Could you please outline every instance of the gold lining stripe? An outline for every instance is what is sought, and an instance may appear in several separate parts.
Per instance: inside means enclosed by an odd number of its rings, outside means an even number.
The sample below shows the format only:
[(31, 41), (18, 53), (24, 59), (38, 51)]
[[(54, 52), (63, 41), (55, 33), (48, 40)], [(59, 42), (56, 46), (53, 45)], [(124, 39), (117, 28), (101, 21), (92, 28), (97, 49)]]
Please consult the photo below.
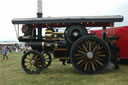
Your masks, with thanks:
[(59, 39), (64, 40), (64, 38), (59, 38), (61, 39), (57, 38), (52, 38), (52, 40), (61, 40)]
[(21, 38), (26, 39), (30, 38), (30, 36), (24, 36)]

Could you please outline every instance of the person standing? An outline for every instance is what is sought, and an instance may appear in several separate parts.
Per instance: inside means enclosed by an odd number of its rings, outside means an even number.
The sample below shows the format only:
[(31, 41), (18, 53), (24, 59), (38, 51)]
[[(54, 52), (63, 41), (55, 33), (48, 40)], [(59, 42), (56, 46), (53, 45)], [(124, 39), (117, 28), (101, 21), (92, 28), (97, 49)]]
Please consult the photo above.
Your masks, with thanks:
[(7, 61), (8, 59), (7, 53), (8, 53), (7, 49), (5, 49), (3, 55), (3, 60), (4, 60), (6, 56)]
[(18, 48), (15, 49), (16, 53), (18, 53)]

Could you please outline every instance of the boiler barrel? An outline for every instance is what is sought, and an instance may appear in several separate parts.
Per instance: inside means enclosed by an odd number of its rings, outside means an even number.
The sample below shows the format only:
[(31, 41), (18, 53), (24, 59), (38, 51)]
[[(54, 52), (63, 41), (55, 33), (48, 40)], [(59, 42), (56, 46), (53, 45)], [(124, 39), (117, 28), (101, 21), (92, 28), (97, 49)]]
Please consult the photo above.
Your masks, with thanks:
[(27, 42), (28, 45), (32, 47), (32, 49), (37, 49), (42, 50), (42, 42)]
[(65, 41), (46, 41), (42, 42), (28, 42), (27, 44), (31, 46), (33, 49), (39, 49), (49, 51), (53, 51), (54, 48), (64, 48), (68, 47), (67, 44), (67, 42)]

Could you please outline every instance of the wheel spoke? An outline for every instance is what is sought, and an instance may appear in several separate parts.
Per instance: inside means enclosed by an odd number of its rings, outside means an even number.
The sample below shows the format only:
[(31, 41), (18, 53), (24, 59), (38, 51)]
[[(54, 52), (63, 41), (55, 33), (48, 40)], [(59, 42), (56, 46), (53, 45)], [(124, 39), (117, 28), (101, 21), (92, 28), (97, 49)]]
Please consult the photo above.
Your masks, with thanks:
[(86, 48), (88, 48), (88, 42), (87, 41), (83, 42), (85, 43)]
[(89, 61), (88, 60), (87, 58), (84, 58), (82, 64), (79, 66), (83, 67), (81, 66), (86, 65), (84, 64)]
[(32, 57), (33, 60), (35, 57), (35, 56), (39, 56), (35, 54), (33, 54)]
[(86, 62), (87, 61), (83, 61), (80, 66), (82, 67)]
[(82, 46), (87, 53), (88, 51), (84, 44), (82, 44)]
[(97, 63), (94, 59), (92, 60), (94, 64), (98, 69), (98, 64)]
[(98, 57), (94, 57), (97, 59), (101, 61), (102, 61), (104, 60)]
[(30, 61), (25, 61), (25, 63), (30, 63)]
[(42, 59), (38, 58), (37, 57), (36, 61), (40, 61)]
[(30, 53), (29, 56), (30, 60), (32, 57)]
[(30, 71), (35, 72), (33, 70), (33, 66), (32, 64)]
[(89, 52), (91, 52), (91, 41), (88, 41), (89, 45)]
[(78, 50), (76, 51), (82, 54), (86, 55), (86, 53), (80, 50)]
[(28, 69), (31, 70), (32, 66), (31, 63)]
[(95, 59), (96, 62), (102, 66), (103, 65), (99, 60)]
[(35, 66), (33, 64), (31, 67), (31, 71), (34, 72), (34, 70)]
[(44, 57), (48, 57), (48, 55), (46, 53)]
[(105, 51), (99, 51), (95, 53), (96, 55), (99, 54), (103, 53)]
[(34, 68), (35, 70), (33, 71), (37, 71), (38, 69), (37, 65), (36, 67), (35, 65)]
[(27, 56), (26, 58), (27, 60), (31, 60), (31, 58)]
[(82, 56), (80, 57), (76, 57), (76, 59), (83, 59), (85, 57)]
[(35, 55), (34, 59), (35, 61), (38, 57), (38, 55)]
[(97, 55), (100, 57), (105, 57), (105, 55)]
[(36, 67), (37, 69), (43, 66), (41, 64), (37, 64)]
[(79, 49), (83, 51), (84, 50), (79, 44), (78, 49)]
[(93, 48), (92, 52), (95, 52), (98, 47), (98, 45), (97, 45)]
[(103, 49), (103, 46), (100, 46), (96, 49), (100, 50)]
[(85, 71), (87, 69), (88, 63), (87, 61), (84, 68)]
[(31, 65), (32, 64), (28, 63), (26, 64), (25, 62), (25, 67), (27, 67)]
[(48, 55), (46, 54), (45, 52), (43, 55), (44, 57)]
[(82, 58), (81, 60), (76, 63), (79, 64), (84, 60)]
[(36, 71), (40, 68), (34, 65), (35, 72)]
[(46, 62), (49, 62), (49, 59), (45, 59)]
[(48, 56), (47, 59), (45, 56), (45, 60), (49, 60)]
[(93, 49), (96, 43), (95, 39), (94, 42), (92, 43), (92, 47)]
[(75, 56), (82, 56), (82, 54), (78, 53), (76, 53)]
[(91, 63), (93, 70), (94, 71), (95, 71), (95, 67), (92, 61)]

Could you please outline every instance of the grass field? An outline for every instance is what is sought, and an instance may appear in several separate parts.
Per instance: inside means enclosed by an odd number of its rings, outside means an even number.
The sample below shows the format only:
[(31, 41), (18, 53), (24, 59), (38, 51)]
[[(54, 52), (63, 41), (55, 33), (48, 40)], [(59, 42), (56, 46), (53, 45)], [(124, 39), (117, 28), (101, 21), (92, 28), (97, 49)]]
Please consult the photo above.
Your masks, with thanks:
[(0, 58), (0, 85), (128, 85), (128, 65), (120, 65), (120, 69), (116, 71), (115, 70), (107, 71), (106, 70), (104, 74), (92, 75), (82, 75), (74, 70), (71, 65), (69, 65), (63, 66), (60, 61), (54, 60), (53, 60), (52, 64), (49, 68), (42, 71), (41, 74), (35, 75), (30, 75), (24, 72), (21, 66), (21, 58), (22, 54), (14, 53), (10, 53), (9, 55), (8, 53), (9, 59), (10, 60), (6, 60), (2, 61)]

